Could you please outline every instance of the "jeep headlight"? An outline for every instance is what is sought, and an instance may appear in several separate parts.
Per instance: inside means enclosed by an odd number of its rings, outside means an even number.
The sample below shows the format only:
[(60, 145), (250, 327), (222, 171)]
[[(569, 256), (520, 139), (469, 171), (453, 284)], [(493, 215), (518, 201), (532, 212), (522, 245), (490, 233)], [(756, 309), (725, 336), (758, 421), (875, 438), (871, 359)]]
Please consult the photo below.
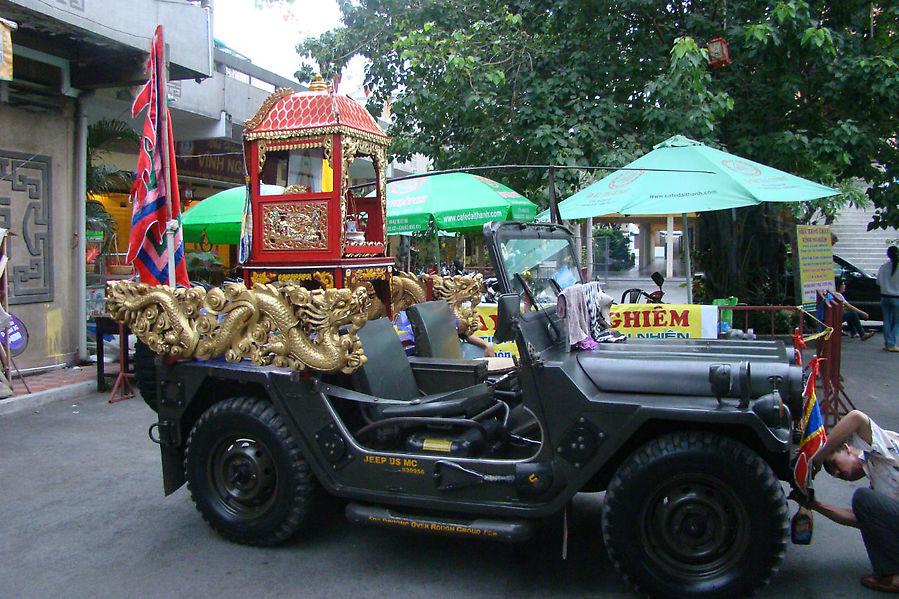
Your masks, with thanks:
[(769, 428), (783, 428), (789, 430), (792, 426), (792, 418), (789, 409), (784, 403), (780, 394), (776, 389), (772, 392), (762, 396), (752, 402), (752, 410)]

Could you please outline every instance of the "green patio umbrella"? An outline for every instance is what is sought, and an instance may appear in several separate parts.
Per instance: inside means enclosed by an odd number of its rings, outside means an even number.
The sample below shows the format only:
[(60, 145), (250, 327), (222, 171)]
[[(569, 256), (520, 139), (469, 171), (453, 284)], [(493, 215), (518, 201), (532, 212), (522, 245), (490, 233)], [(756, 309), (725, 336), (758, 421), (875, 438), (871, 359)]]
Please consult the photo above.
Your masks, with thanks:
[(387, 234), (395, 234), (425, 230), (433, 219), (436, 229), (448, 231), (480, 230), (486, 222), (497, 220), (519, 220), (530, 221), (535, 218), (537, 206), (513, 190), (491, 179), (466, 173), (448, 173), (438, 175), (418, 177), (391, 182), (387, 188)]
[[(682, 214), (686, 223), (686, 213), (717, 210), (755, 205), (765, 202), (800, 202), (838, 195), (838, 191), (762, 164), (715, 149), (680, 135), (676, 135), (655, 146), (653, 150), (627, 165), (627, 170), (616, 171), (561, 202), (558, 206), (562, 219), (580, 219), (614, 214), (627, 215), (661, 215)], [(687, 278), (691, 280), (689, 256), (687, 251)], [(692, 299), (691, 286), (687, 285), (688, 301)], [(548, 213), (542, 213), (539, 218), (548, 219)]]
[[(241, 224), (246, 198), (247, 186), (239, 186), (216, 193), (192, 206), (181, 215), (181, 220), (184, 240), (188, 242), (201, 242), (204, 231), (208, 241), (213, 244), (238, 244), (240, 240)], [(274, 185), (261, 185), (262, 195), (277, 195), (283, 191), (282, 187)]]
[(765, 202), (790, 202), (807, 201), (839, 194), (837, 191), (768, 166), (715, 149), (678, 134), (655, 146), (653, 150), (626, 166), (627, 170), (616, 171), (561, 202), (558, 207), (563, 219), (579, 219), (613, 214), (630, 215), (658, 215), (717, 210), (755, 205)]

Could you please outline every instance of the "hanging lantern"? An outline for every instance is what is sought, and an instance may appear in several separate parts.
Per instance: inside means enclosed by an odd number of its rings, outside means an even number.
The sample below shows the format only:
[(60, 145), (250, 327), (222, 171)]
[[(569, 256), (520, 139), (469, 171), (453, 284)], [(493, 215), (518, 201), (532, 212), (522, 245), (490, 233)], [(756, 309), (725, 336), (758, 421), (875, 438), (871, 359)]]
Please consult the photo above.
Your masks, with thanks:
[(720, 37), (718, 37), (708, 41), (709, 63), (711, 67), (720, 67), (731, 63), (728, 50), (728, 44), (726, 40)]

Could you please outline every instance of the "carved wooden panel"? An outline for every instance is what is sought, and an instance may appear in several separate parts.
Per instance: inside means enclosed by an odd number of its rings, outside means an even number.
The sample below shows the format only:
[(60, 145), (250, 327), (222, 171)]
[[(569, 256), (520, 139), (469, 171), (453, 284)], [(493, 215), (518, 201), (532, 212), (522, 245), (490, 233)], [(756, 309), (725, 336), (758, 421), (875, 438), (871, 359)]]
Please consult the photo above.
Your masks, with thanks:
[(328, 201), (305, 201), (301, 202), (268, 203), (261, 205), (262, 223), (262, 249), (266, 251), (277, 250), (322, 250), (328, 248)]

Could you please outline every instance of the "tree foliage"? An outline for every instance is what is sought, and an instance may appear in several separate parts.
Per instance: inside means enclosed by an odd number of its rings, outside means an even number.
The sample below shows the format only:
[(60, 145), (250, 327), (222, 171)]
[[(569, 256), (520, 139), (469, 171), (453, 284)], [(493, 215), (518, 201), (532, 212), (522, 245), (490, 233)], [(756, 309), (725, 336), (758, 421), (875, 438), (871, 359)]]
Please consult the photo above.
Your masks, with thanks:
[(630, 240), (620, 228), (616, 226), (602, 226), (602, 225), (593, 229), (594, 244), (595, 252), (597, 246), (601, 243), (603, 239), (608, 239), (608, 249), (609, 269), (616, 271), (628, 270), (634, 267), (635, 262), (635, 258), (633, 254), (630, 250)]
[[(404, 157), (418, 151), (432, 158), (437, 168), (490, 164), (622, 165), (671, 135), (681, 134), (845, 191), (844, 195), (797, 210), (797, 218), (807, 220), (816, 213), (830, 215), (841, 205), (872, 200), (877, 209), (872, 228), (899, 225), (899, 187), (894, 181), (898, 155), (895, 138), (899, 94), (896, 39), (898, 8), (891, 3), (850, 0), (762, 2), (603, 0), (344, 0), (340, 2), (344, 26), (298, 45), (298, 51), (316, 59), (325, 75), (335, 75), (355, 53), (369, 59), (366, 84), (374, 113), (389, 105), (393, 119), (393, 153)], [(770, 249), (784, 246), (778, 210), (767, 207), (703, 215), (705, 239), (721, 236), (726, 252), (709, 254), (706, 271), (725, 269), (719, 280), (709, 284), (733, 293), (778, 273), (760, 272), (755, 282), (746, 269), (775, 262)], [(495, 173), (494, 177), (545, 204), (546, 173), (521, 169)], [(704, 44), (718, 35), (727, 38), (733, 62), (724, 68), (710, 69)], [(561, 198), (583, 186), (585, 173), (566, 171), (556, 174)], [(871, 184), (865, 193), (858, 180)]]

